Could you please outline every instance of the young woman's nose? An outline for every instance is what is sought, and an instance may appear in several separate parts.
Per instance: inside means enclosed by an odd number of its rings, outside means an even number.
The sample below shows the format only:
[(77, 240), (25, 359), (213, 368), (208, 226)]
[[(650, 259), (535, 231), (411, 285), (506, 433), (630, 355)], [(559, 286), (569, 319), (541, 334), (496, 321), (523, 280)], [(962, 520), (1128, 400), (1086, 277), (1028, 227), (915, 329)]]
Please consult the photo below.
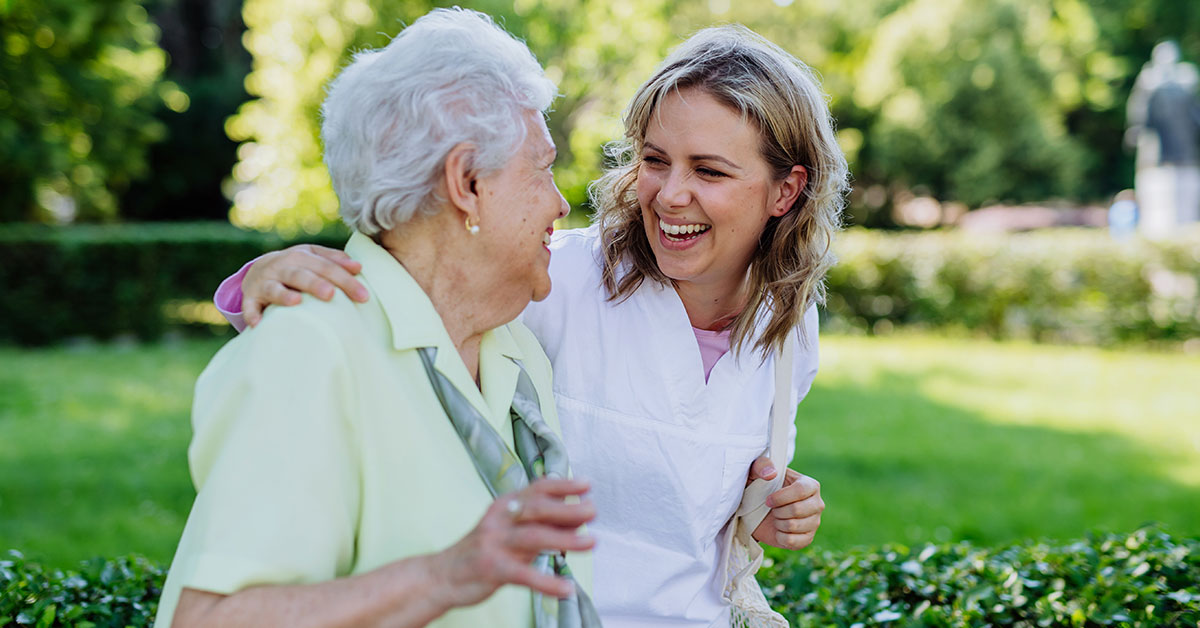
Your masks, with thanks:
[(688, 184), (686, 172), (672, 168), (663, 179), (657, 197), (659, 204), (665, 208), (683, 208), (691, 203), (691, 192)]

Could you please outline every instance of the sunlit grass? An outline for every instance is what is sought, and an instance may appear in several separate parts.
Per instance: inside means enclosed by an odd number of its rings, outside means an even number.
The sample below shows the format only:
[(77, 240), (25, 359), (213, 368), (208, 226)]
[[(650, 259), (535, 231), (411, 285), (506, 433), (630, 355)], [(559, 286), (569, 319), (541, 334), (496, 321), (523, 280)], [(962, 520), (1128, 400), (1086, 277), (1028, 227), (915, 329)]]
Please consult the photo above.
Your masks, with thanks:
[(900, 335), (887, 338), (825, 337), (822, 344), (822, 368), (809, 399), (800, 408), (796, 467), (820, 479), (828, 505), (819, 539), (827, 546), (965, 539), (997, 544), (1027, 537), (1073, 538), (1092, 530), (1128, 531), (1147, 521), (1159, 521), (1176, 534), (1200, 534), (1200, 362), (1195, 356)]
[(213, 340), (177, 342), (146, 347), (88, 346), (43, 350), (0, 349), (0, 547), (20, 549), (41, 560), (65, 566), (94, 555), (117, 556), (135, 551), (165, 561), (172, 555), (193, 497), (184, 454), (190, 434), (189, 414), (195, 377), (220, 344)]
[[(1193, 356), (910, 336), (875, 338), (823, 337), (821, 374), (798, 416), (799, 437), (795, 467), (820, 479), (828, 506), (816, 546), (829, 548), (878, 543), (968, 539), (983, 543), (1002, 543), (1030, 537), (1075, 538), (1093, 529), (1128, 532), (1146, 521), (1160, 521), (1174, 534), (1200, 535), (1200, 361)], [(221, 341), (192, 340), (149, 346), (101, 346), (39, 350), (0, 349), (0, 549), (17, 548), (46, 563), (68, 567), (89, 556), (140, 553), (165, 563), (172, 555), (193, 497), (185, 461), (193, 383)]]

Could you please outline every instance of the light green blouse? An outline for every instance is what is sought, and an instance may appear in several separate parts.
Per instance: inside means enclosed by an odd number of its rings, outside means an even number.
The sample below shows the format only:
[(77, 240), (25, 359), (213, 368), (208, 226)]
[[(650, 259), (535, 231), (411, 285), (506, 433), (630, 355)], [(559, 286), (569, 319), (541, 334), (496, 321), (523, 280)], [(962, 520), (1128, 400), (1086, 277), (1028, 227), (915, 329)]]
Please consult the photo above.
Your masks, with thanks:
[[(189, 450), (190, 469), (198, 493), (165, 585), (156, 625), (169, 626), (182, 587), (228, 594), (253, 585), (312, 583), (369, 571), (398, 559), (441, 551), (468, 534), (492, 501), (431, 388), (415, 348), (438, 346), (436, 365), (513, 446), (509, 411), (518, 371), (509, 357), (521, 360), (537, 387), (545, 420), (558, 432), (549, 363), (532, 334), (516, 321), (483, 335), (480, 351), (481, 394), (464, 366), (431, 302), (405, 269), (386, 251), (364, 235), (354, 233), (345, 250), (364, 267), (360, 278), (372, 294), (368, 304), (355, 304), (340, 292), (329, 304), (307, 296), (299, 307), (269, 308), (260, 324), (227, 344), (212, 360), (197, 383), (193, 413), (194, 437)], [(480, 605), (452, 611), (431, 625), (442, 627), (528, 627), (532, 624), (530, 591), (508, 585)], [(591, 591), (590, 554), (570, 556), (571, 567), (582, 586)]]

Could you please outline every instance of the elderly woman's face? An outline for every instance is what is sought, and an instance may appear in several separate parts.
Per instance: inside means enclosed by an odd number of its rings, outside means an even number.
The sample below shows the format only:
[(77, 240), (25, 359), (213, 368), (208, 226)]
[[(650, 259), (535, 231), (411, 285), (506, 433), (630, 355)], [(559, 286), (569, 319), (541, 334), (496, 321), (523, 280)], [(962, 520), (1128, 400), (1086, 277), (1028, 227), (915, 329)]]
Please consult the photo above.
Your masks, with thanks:
[(481, 270), (494, 276), (497, 288), (522, 299), (540, 301), (550, 293), (551, 283), (548, 270), (550, 255), (548, 244), (554, 221), (567, 215), (570, 207), (554, 183), (552, 167), (556, 157), (556, 150), (540, 112), (528, 112), (522, 117), (526, 128), (526, 138), (517, 153), (500, 172), (479, 180), (483, 206), (480, 212), (480, 244), (486, 247), (489, 267)]

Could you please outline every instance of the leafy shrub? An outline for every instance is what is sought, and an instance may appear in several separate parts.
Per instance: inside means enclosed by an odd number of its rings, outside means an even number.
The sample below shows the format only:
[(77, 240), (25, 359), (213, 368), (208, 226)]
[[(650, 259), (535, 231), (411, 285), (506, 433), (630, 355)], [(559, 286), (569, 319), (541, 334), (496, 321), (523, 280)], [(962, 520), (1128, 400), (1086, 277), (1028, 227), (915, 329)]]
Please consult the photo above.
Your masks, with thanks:
[[(1145, 528), (1126, 536), (1096, 536), (1060, 547), (1031, 542), (998, 549), (977, 548), (965, 543), (911, 548), (896, 546), (840, 552), (770, 552), (784, 558), (768, 562), (758, 575), (773, 606), (785, 614), (794, 627), (855, 626), (1193, 626), (1200, 622), (1200, 540), (1173, 538), (1157, 528)], [(162, 569), (138, 557), (86, 561), (79, 571), (47, 571), (12, 551), (8, 560), (0, 560), (0, 626), (147, 626), (152, 622), (165, 573)]]
[(36, 626), (40, 628), (63, 626), (86, 628), (105, 626), (147, 626), (152, 625), (165, 575), (164, 570), (143, 558), (133, 556), (109, 560), (98, 558), (84, 562), (78, 571), (46, 570), (36, 563), (26, 561), (19, 552), (10, 551), (7, 560), (0, 560), (0, 626)]
[(1059, 547), (1036, 542), (998, 549), (977, 548), (965, 543), (911, 548), (896, 546), (836, 553), (793, 553), (758, 572), (771, 603), (800, 628), (812, 626), (1067, 626), (1165, 626), (1180, 627), (1200, 625), (1200, 539), (1176, 539), (1153, 527), (1125, 535), (1096, 536)]
[[(0, 228), (0, 283), (7, 290), (0, 304), (0, 341), (35, 345), (79, 335), (108, 338), (128, 331), (147, 339), (158, 337), (167, 326), (163, 305), (174, 299), (209, 300), (219, 282), (243, 263), (263, 253), (294, 243), (273, 234), (243, 231), (221, 222), (182, 224), (96, 225), (56, 228), (33, 225), (10, 225)], [(345, 243), (346, 234), (333, 231), (304, 239), (340, 248)]]
[[(850, 230), (835, 244), (841, 261), (830, 273), (825, 329), (878, 331), (903, 325), (931, 328), (959, 328), (999, 338), (1015, 337), (1046, 341), (1091, 343), (1176, 342), (1200, 336), (1200, 235), (1164, 243), (1116, 242), (1102, 231), (1064, 230), (986, 237), (957, 232), (903, 233)], [(42, 344), (81, 334), (105, 339), (129, 331), (143, 338), (156, 338), (169, 325), (163, 306), (175, 300), (208, 301), (218, 283), (246, 261), (266, 252), (304, 240), (340, 248), (347, 237), (343, 229), (288, 240), (274, 234), (241, 230), (224, 223), (94, 225), (58, 228), (33, 225), (0, 225), (0, 284), (7, 287), (0, 305), (0, 342)]]
[(832, 328), (880, 331), (899, 325), (960, 328), (998, 338), (1018, 337), (1046, 341), (1110, 344), (1131, 341), (1178, 341), (1200, 336), (1200, 231), (1181, 239), (1157, 243), (1142, 241), (1118, 242), (1099, 230), (1059, 229), (1001, 236), (983, 236), (962, 232), (888, 233), (859, 230), (845, 232), (836, 245), (840, 263), (830, 272), (827, 310)]

